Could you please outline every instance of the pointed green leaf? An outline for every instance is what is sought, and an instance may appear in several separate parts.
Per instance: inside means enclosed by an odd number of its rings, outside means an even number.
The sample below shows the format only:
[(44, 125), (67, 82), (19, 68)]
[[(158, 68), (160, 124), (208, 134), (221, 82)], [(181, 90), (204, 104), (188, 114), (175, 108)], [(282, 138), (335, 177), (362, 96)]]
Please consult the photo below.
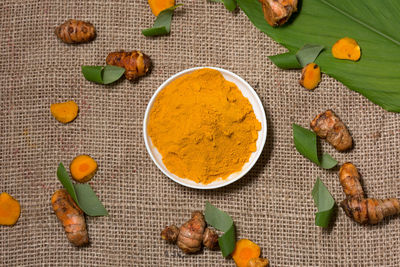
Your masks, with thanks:
[(332, 215), (335, 202), (332, 196), (326, 187), (323, 183), (318, 177), (317, 179), (314, 186), (312, 191), (312, 195), (313, 199), (318, 211), (316, 214), (315, 221), (315, 225), (322, 227), (328, 227), (329, 224), (331, 220)]
[(324, 48), (324, 46), (320, 45), (313, 45), (307, 44), (301, 48), (296, 54), (296, 57), (301, 66), (303, 67), (310, 63), (315, 62), (315, 60)]
[(103, 84), (103, 80), (102, 75), (103, 66), (82, 66), (81, 69), (82, 73), (84, 76), (86, 80), (101, 84)]
[(170, 31), (170, 30), (172, 18), (174, 11), (176, 8), (181, 6), (184, 4), (178, 4), (174, 6), (166, 9), (160, 12), (156, 19), (152, 28), (150, 28), (142, 30), (142, 34), (146, 36), (154, 36), (165, 35), (171, 32)]
[(285, 69), (297, 69), (302, 68), (297, 58), (295, 53), (287, 52), (289, 53), (285, 53), (272, 56), (268, 56), (268, 57), (274, 64), (280, 68)]
[[(352, 90), (360, 93), (373, 102), (389, 111), (400, 112), (400, 73), (399, 69), (400, 51), (400, 36), (398, 32), (400, 28), (399, 12), (400, 8), (400, 1), (388, 0), (355, 0), (351, 1), (345, 0), (311, 0), (303, 1), (300, 11), (294, 14), (292, 19), (288, 24), (281, 27), (273, 28), (265, 21), (261, 3), (257, 0), (238, 0), (238, 4), (256, 27), (281, 44), (293, 52), (310, 43), (323, 45), (327, 49), (320, 54), (316, 60), (322, 71), (338, 80)], [(357, 62), (335, 59), (331, 53), (331, 47), (335, 42), (344, 37), (350, 37), (356, 40), (360, 46), (362, 51), (361, 59)]]
[(222, 253), (223, 257), (227, 257), (234, 251), (235, 247), (235, 229), (233, 221), (231, 217), (225, 212), (217, 208), (211, 204), (207, 200), (205, 207), (205, 219), (207, 223), (212, 226), (218, 230), (225, 232), (222, 236), (218, 238), (219, 245)]
[(223, 3), (226, 9), (228, 9), (230, 11), (234, 11), (237, 7), (237, 1), (235, 0), (209, 0), (210, 2), (214, 2)]
[(67, 191), (71, 196), (76, 203), (78, 203), (78, 199), (76, 194), (75, 189), (72, 182), (69, 177), (69, 175), (64, 166), (60, 161), (58, 168), (57, 169), (57, 175), (58, 179), (62, 184)]
[(298, 152), (307, 158), (321, 167), (325, 169), (330, 169), (337, 165), (337, 161), (330, 156), (330, 155), (325, 153), (320, 160), (318, 157), (317, 148), (317, 137), (315, 133), (296, 124), (292, 124), (293, 134), (293, 138), (295, 146)]
[(102, 74), (103, 83), (105, 84), (109, 84), (114, 82), (121, 78), (125, 71), (125, 69), (120, 67), (111, 65), (108, 65), (104, 67)]

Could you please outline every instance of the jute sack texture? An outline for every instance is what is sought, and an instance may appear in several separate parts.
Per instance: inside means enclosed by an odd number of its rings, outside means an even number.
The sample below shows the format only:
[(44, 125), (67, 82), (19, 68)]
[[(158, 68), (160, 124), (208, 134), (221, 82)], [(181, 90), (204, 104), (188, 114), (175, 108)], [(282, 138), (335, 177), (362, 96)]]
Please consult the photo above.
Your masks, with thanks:
[[(366, 194), (379, 198), (400, 196), (399, 164), (400, 116), (387, 112), (324, 74), (320, 87), (311, 93), (299, 86), (300, 71), (280, 71), (266, 57), (286, 50), (257, 30), (241, 11), (229, 13), (223, 5), (202, 0), (183, 0), (184, 5), (175, 12), (170, 37), (145, 38), (140, 31), (152, 25), (154, 18), (145, 0), (118, 1), (4, 0), (0, 2), (0, 126), (0, 191), (6, 191), (20, 201), (22, 208), (20, 220), (14, 227), (0, 227), (0, 266), (234, 266), (233, 260), (223, 258), (219, 252), (205, 251), (193, 256), (184, 255), (177, 247), (166, 244), (160, 239), (160, 231), (170, 223), (181, 224), (188, 219), (192, 210), (203, 210), (206, 199), (229, 213), (235, 221), (238, 238), (249, 238), (261, 246), (263, 256), (269, 258), (272, 266), (400, 266), (400, 218), (393, 218), (375, 226), (358, 226), (338, 208), (332, 228), (325, 230), (314, 225), (315, 207), (310, 193), (317, 176), (322, 179), (338, 203), (344, 198), (337, 174), (339, 169), (323, 170), (303, 157), (295, 150), (292, 138), (291, 123), (297, 123), (306, 128), (314, 116), (328, 108), (332, 108), (348, 126), (355, 141), (355, 148), (347, 153), (339, 153), (322, 140), (320, 148), (343, 163), (351, 160), (361, 171)], [(161, 173), (147, 154), (143, 139), (142, 124), (147, 103), (160, 84), (172, 75), (184, 69), (199, 66), (216, 66), (232, 71), (250, 83), (262, 100), (268, 119), (268, 138), (262, 155), (250, 173), (236, 183), (221, 189), (205, 191), (186, 188), (175, 183)], [(89, 247), (77, 249), (68, 242), (61, 225), (51, 209), (50, 197), (55, 190), (61, 188), (56, 176), (56, 169), (59, 162), (67, 166), (77, 154), (90, 154), (99, 163), (99, 170), (90, 183), (110, 213), (108, 217), (88, 217), (87, 222), (91, 243)], [(81, 65), (104, 65), (107, 53), (120, 50), (141, 50), (152, 58), (154, 65), (152, 73), (136, 82), (122, 80), (106, 87), (85, 81), (80, 71)], [(79, 45), (65, 45), (54, 36), (54, 28), (69, 18), (88, 20), (96, 26), (98, 36), (92, 43)], [(75, 100), (81, 109), (78, 118), (68, 125), (62, 125), (51, 116), (49, 107), (52, 103)]]

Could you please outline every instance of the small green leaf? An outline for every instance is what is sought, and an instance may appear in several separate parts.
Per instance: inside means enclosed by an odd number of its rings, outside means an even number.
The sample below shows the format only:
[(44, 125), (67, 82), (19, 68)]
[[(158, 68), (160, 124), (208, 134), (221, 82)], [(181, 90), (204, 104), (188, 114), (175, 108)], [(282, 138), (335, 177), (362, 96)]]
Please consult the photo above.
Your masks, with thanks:
[(290, 52), (286, 53), (285, 53), (267, 57), (278, 67), (284, 69), (298, 69), (302, 68), (302, 67), (298, 61), (296, 55), (296, 54)]
[(296, 57), (301, 66), (303, 66), (303, 67), (310, 63), (314, 62), (315, 60), (324, 48), (324, 46), (320, 45), (316, 45), (306, 44), (301, 49), (300, 48), (296, 54)]
[(172, 18), (174, 11), (177, 7), (181, 6), (184, 4), (179, 4), (172, 7), (166, 9), (160, 12), (156, 19), (152, 28), (150, 28), (142, 30), (142, 34), (146, 36), (154, 36), (165, 35), (171, 32), (170, 31), (170, 30)]
[(98, 198), (89, 184), (74, 184), (74, 186), (81, 209), (84, 210), (87, 215), (92, 216), (104, 216), (108, 215), (108, 212)]
[(102, 77), (104, 85), (105, 84), (109, 84), (114, 82), (121, 78), (125, 71), (125, 69), (120, 67), (111, 65), (108, 65), (103, 68)]
[(328, 154), (323, 155), (321, 160), (319, 160), (317, 150), (317, 137), (315, 133), (296, 124), (292, 124), (294, 144), (298, 152), (307, 158), (321, 167), (325, 169), (330, 169), (337, 165), (337, 161)]
[(235, 248), (235, 230), (233, 221), (231, 217), (225, 212), (217, 208), (211, 204), (207, 200), (205, 208), (205, 219), (207, 223), (212, 226), (218, 230), (225, 232), (222, 236), (218, 238), (219, 245), (222, 253), (223, 257), (227, 257), (232, 253)]
[(329, 224), (331, 220), (332, 215), (335, 202), (332, 196), (326, 187), (323, 183), (318, 177), (317, 179), (314, 186), (312, 190), (312, 195), (313, 199), (318, 211), (316, 214), (315, 221), (315, 225), (322, 227), (328, 227)]
[(89, 184), (73, 184), (63, 164), (60, 163), (57, 170), (57, 176), (60, 181), (64, 187), (71, 196), (76, 203), (82, 210), (86, 214), (90, 216), (104, 216), (109, 214), (92, 189)]
[(104, 67), (102, 66), (82, 66), (82, 72), (84, 76), (87, 80), (101, 84), (109, 84), (116, 81), (122, 76), (125, 71), (125, 69), (120, 67), (109, 65), (108, 65)]
[(103, 67), (101, 66), (82, 66), (81, 69), (82, 72), (86, 80), (87, 80), (101, 84), (103, 84), (102, 73)]
[(325, 153), (322, 155), (321, 162), (321, 167), (325, 169), (330, 169), (334, 167), (338, 164), (337, 160), (336, 160), (329, 155), (330, 154)]

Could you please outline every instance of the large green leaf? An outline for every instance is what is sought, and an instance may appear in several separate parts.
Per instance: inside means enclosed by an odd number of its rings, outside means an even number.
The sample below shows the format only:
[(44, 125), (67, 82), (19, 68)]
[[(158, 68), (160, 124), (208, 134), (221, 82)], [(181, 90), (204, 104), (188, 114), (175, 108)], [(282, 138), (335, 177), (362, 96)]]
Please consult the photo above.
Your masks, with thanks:
[[(264, 18), (261, 5), (258, 0), (238, 0), (239, 6), (245, 13), (256, 27), (279, 43), (288, 48), (290, 52), (294, 53), (306, 44), (319, 44), (327, 47), (319, 56), (316, 61), (323, 72), (337, 79), (351, 89), (360, 93), (373, 102), (390, 111), (400, 112), (400, 0), (302, 0), (298, 14), (294, 14), (293, 19), (285, 26), (274, 28), (267, 24)], [(362, 52), (361, 59), (357, 62), (335, 59), (331, 54), (331, 47), (339, 39), (346, 36), (355, 39), (360, 45)]]

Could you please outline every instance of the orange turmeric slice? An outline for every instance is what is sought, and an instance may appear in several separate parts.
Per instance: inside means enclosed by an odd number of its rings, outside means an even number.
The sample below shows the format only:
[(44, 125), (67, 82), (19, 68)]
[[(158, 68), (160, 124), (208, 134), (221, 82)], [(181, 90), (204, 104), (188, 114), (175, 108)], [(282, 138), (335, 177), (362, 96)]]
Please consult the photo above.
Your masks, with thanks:
[(354, 61), (358, 61), (359, 60), (361, 55), (361, 51), (360, 47), (357, 42), (353, 39), (348, 37), (344, 37), (336, 42), (333, 46), (332, 49), (332, 54), (335, 58), (340, 59), (345, 59)]
[(148, 0), (148, 2), (153, 14), (156, 16), (158, 16), (160, 12), (175, 5), (175, 0)]
[(238, 267), (247, 267), (250, 260), (250, 259), (255, 258), (259, 258), (260, 254), (261, 251), (259, 246), (253, 242), (247, 239), (241, 239), (236, 242), (235, 250), (232, 254), (232, 257)]
[(78, 182), (79, 182), (83, 183), (88, 181), (94, 176), (96, 172), (98, 167), (96, 162), (93, 158), (88, 155), (79, 155), (73, 159), (70, 165), (70, 171), (72, 178)]
[(301, 78), (299, 82), (301, 85), (307, 89), (311, 90), (316, 88), (320, 82), (321, 80), (321, 73), (320, 68), (317, 64), (313, 63), (308, 63), (302, 70), (302, 74)]
[(9, 225), (11, 226), (15, 224), (18, 220), (20, 215), (21, 209), (19, 202), (7, 193), (5, 192), (4, 192), (0, 194), (0, 225)]
[(66, 124), (72, 121), (77, 117), (78, 113), (78, 105), (73, 101), (67, 101), (69, 102), (58, 103), (52, 104), (50, 108), (51, 112), (52, 115), (59, 121)]

